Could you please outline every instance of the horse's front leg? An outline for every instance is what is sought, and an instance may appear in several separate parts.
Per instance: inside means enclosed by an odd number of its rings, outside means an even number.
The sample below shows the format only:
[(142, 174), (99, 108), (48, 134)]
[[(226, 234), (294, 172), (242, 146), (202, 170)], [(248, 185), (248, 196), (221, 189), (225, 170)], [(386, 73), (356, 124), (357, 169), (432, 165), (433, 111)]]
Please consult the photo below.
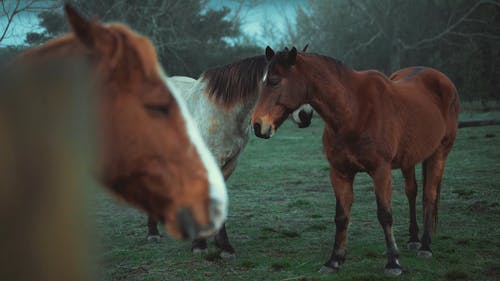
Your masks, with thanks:
[(220, 257), (225, 258), (231, 258), (235, 256), (235, 251), (229, 241), (225, 226), (225, 222), (217, 234), (216, 233), (215, 240), (215, 246), (221, 250), (220, 254)]
[(152, 217), (153, 216), (148, 215), (148, 221), (147, 223), (148, 227), (148, 231), (147, 240), (152, 241), (157, 241), (161, 239), (161, 236), (158, 230), (157, 225), (157, 220)]
[(382, 227), (384, 232), (387, 250), (386, 252), (388, 261), (384, 271), (386, 275), (396, 276), (400, 275), (402, 271), (399, 261), (399, 255), (392, 229), (393, 220), (392, 215), (392, 180), (391, 167), (389, 163), (380, 164), (376, 170), (370, 173), (375, 185), (375, 192), (377, 204), (377, 215), (379, 222)]
[(350, 217), (351, 208), (353, 200), (353, 186), (354, 174), (347, 175), (339, 172), (332, 167), (330, 170), (330, 177), (336, 198), (336, 209), (335, 218), (336, 230), (334, 246), (332, 253), (329, 259), (319, 271), (319, 273), (333, 273), (338, 272), (341, 264), (345, 261), (346, 251), (346, 243), (347, 233)]

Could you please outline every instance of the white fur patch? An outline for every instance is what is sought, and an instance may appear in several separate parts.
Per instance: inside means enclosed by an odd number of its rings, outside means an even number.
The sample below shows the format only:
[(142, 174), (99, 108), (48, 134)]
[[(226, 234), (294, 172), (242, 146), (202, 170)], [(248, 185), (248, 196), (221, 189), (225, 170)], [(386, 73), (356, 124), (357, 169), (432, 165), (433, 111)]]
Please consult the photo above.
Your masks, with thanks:
[(299, 115), (300, 112), (303, 111), (307, 112), (309, 115), (312, 111), (313, 113), (313, 109), (312, 106), (308, 104), (305, 104), (301, 106), (296, 110), (292, 113), (292, 118), (293, 120), (296, 124), (300, 124), (301, 122)]
[[(215, 228), (220, 228), (227, 217), (228, 201), (228, 197), (225, 182), (219, 167), (212, 154), (207, 147), (188, 109), (184, 100), (176, 87), (168, 78), (160, 68), (160, 71), (169, 89), (176, 100), (184, 118), (187, 130), (187, 133), (192, 143), (196, 148), (206, 169), (210, 184), (210, 198), (216, 205), (211, 208), (215, 213), (211, 215)], [(217, 208), (214, 211), (213, 208)]]

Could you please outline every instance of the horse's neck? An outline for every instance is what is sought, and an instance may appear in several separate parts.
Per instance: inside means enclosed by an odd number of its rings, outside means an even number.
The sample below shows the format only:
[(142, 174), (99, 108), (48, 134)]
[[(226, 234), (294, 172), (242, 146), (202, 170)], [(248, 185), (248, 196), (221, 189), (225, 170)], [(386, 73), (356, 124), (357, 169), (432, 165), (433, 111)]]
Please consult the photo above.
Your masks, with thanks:
[[(207, 124), (207, 118), (217, 121), (225, 123), (225, 127), (219, 129), (224, 130), (236, 130), (245, 131), (250, 124), (251, 113), (254, 107), (258, 97), (258, 92), (256, 91), (255, 95), (249, 96), (245, 102), (236, 104), (228, 108), (227, 107), (217, 103), (214, 99), (214, 97), (210, 98), (206, 92), (207, 82), (201, 78), (197, 80), (193, 80), (193, 84), (188, 88), (184, 88), (185, 90), (183, 94), (194, 117), (199, 122), (200, 127), (204, 126), (201, 124)], [(205, 128), (200, 128), (203, 132)]]
[[(321, 68), (311, 65), (308, 69), (307, 79), (309, 84), (308, 87), (308, 92), (310, 103), (330, 127), (336, 131), (347, 128), (353, 124), (355, 116), (357, 112), (357, 103), (355, 95), (357, 90), (352, 86), (356, 85), (352, 81), (357, 79), (356, 72), (344, 66), (339, 66), (329, 67), (325, 72), (325, 68)], [(313, 64), (314, 62), (309, 62)]]

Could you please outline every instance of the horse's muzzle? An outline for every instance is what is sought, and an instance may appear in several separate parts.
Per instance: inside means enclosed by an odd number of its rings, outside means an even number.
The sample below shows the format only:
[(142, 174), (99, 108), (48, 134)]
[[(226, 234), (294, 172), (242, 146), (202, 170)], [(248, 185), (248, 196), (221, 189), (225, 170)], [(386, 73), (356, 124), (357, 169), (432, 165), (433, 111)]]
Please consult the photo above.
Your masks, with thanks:
[(177, 211), (177, 220), (180, 227), (181, 233), (183, 239), (191, 239), (202, 238), (210, 236), (216, 233), (222, 225), (225, 219), (224, 210), (221, 209), (220, 202), (216, 202), (212, 201), (210, 205), (209, 210), (211, 225), (207, 226), (201, 226), (196, 220), (193, 215), (192, 211), (188, 208), (182, 208)]
[(254, 133), (255, 135), (260, 138), (268, 139), (272, 136), (273, 132), (273, 129), (271, 125), (263, 126), (261, 122), (262, 121), (258, 121), (253, 124)]

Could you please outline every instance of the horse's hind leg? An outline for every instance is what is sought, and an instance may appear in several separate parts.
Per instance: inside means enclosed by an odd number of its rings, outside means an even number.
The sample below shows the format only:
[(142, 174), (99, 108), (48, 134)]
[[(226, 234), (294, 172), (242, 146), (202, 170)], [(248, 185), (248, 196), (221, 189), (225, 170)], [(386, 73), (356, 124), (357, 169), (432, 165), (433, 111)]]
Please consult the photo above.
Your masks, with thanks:
[(157, 227), (157, 220), (156, 220), (152, 217), (149, 214), (148, 217), (148, 221), (147, 223), (148, 227), (148, 231), (147, 240), (152, 241), (156, 241), (160, 239), (161, 237)]
[(418, 250), (421, 245), (418, 236), (418, 226), (416, 218), (416, 206), (417, 188), (417, 184), (415, 174), (415, 168), (416, 167), (412, 166), (408, 168), (401, 169), (403, 176), (405, 180), (405, 192), (408, 200), (409, 210), (409, 235), (408, 248), (411, 250)]
[(338, 272), (341, 264), (345, 261), (346, 255), (346, 243), (347, 233), (350, 217), (351, 208), (353, 201), (353, 185), (354, 175), (348, 175), (342, 174), (331, 167), (330, 175), (331, 183), (332, 183), (336, 199), (336, 207), (335, 220), (336, 228), (334, 248), (329, 259), (322, 267), (319, 271), (319, 273), (333, 273)]
[(382, 165), (375, 171), (370, 174), (373, 179), (375, 187), (375, 192), (377, 204), (377, 216), (380, 224), (384, 232), (387, 250), (387, 263), (384, 271), (386, 275), (397, 276), (401, 274), (402, 270), (399, 261), (399, 254), (397, 245), (393, 234), (392, 227), (393, 222), (392, 213), (392, 180), (391, 167), (388, 165)]
[(440, 187), (446, 159), (447, 151), (446, 152), (440, 147), (433, 155), (424, 161), (422, 170), (424, 178), (423, 199), (423, 211), (424, 229), (421, 241), (421, 246), (418, 252), (418, 256), (425, 257), (432, 257), (432, 252), (430, 247), (431, 241), (431, 232), (435, 232), (437, 225), (437, 216)]
[[(220, 257), (225, 258), (231, 258), (235, 256), (235, 251), (231, 244), (230, 244), (228, 236), (226, 231), (225, 222), (221, 228), (215, 236), (214, 238), (216, 247), (221, 250)], [(234, 171), (236, 167), (238, 158), (240, 154), (244, 147), (244, 145), (240, 150), (235, 153), (222, 167), (222, 172), (224, 176), (225, 181), (227, 181)]]

